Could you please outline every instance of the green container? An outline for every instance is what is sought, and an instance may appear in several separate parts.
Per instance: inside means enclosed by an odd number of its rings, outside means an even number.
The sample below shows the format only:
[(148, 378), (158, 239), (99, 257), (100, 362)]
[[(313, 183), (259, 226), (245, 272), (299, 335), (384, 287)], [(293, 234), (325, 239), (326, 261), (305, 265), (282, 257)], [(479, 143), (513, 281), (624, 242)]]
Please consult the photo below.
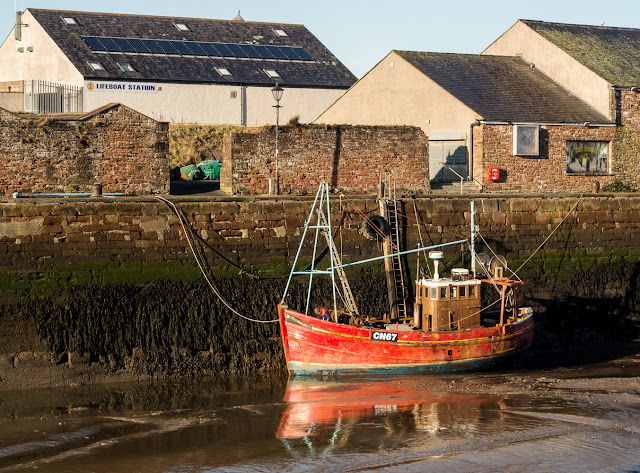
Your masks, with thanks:
[(221, 162), (213, 160), (205, 161), (198, 164), (198, 166), (202, 171), (204, 175), (204, 179), (215, 180), (220, 180), (220, 170), (222, 166)]
[(194, 180), (198, 180), (203, 178), (203, 173), (201, 169), (191, 163), (189, 166), (180, 167), (180, 174), (182, 179), (190, 181)]

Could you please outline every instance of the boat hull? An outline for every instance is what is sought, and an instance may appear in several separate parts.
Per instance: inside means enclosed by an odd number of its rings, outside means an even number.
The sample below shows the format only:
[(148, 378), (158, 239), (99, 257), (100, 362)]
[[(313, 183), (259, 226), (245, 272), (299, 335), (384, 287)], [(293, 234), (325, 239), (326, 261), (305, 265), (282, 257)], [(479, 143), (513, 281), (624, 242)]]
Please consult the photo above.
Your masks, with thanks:
[(493, 365), (530, 346), (533, 338), (533, 312), (529, 309), (523, 317), (515, 323), (494, 327), (443, 332), (383, 330), (372, 328), (357, 327), (320, 320), (297, 312), (282, 306), (278, 310), (288, 370), (296, 376), (330, 376), (362, 374), (445, 372), (476, 370)]

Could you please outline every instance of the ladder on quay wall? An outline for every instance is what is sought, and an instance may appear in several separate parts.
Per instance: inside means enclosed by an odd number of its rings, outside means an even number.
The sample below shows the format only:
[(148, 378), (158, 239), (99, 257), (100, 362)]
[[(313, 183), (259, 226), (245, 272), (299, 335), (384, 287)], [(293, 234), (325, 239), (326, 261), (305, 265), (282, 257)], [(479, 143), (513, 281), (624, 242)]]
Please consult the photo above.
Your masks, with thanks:
[(389, 228), (389, 244), (384, 245), (385, 252), (385, 256), (393, 254), (394, 256), (385, 260), (387, 273), (387, 283), (392, 286), (395, 297), (395, 307), (391, 304), (392, 318), (403, 321), (407, 318), (407, 311), (406, 300), (407, 294), (401, 257), (396, 253), (403, 252), (401, 235), (402, 229), (399, 223), (395, 185), (395, 178), (393, 185), (393, 193), (392, 193), (389, 173), (385, 173), (383, 184), (385, 189), (381, 201), (382, 216), (387, 220)]

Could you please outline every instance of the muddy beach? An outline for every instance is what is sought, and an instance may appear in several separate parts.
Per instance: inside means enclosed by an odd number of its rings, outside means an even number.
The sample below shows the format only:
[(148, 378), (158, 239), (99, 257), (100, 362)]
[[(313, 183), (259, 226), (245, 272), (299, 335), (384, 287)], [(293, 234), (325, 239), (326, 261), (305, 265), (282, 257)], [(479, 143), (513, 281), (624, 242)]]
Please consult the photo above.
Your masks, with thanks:
[(52, 472), (109, 471), (339, 471), (556, 472), (595, 471), (628, 472), (640, 469), (640, 355), (636, 354), (592, 364), (559, 367), (415, 377), (360, 378), (338, 381), (279, 377), (207, 378), (119, 383), (0, 392), (0, 471), (48, 471)]

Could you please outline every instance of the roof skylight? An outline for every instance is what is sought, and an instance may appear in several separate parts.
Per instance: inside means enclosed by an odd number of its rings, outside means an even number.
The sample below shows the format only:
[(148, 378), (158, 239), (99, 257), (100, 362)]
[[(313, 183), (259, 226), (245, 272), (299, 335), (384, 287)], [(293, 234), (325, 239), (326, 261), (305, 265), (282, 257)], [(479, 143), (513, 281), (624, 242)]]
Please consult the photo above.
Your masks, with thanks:
[(278, 36), (283, 37), (288, 37), (288, 35), (285, 30), (281, 29), (274, 29), (274, 31)]
[(75, 26), (79, 25), (76, 19), (72, 17), (62, 17), (63, 22), (68, 25), (72, 25)]
[(118, 66), (120, 67), (123, 72), (136, 72), (135, 68), (129, 63), (123, 63), (117, 62)]
[(227, 68), (223, 68), (215, 67), (216, 71), (222, 76), (232, 76), (231, 72)]
[(271, 78), (281, 78), (280, 74), (277, 71), (273, 69), (264, 69), (264, 72)]
[(105, 71), (105, 69), (103, 65), (101, 63), (97, 62), (89, 62), (90, 67), (95, 71)]
[(188, 32), (192, 31), (188, 25), (184, 23), (174, 23), (174, 25), (179, 31)]

